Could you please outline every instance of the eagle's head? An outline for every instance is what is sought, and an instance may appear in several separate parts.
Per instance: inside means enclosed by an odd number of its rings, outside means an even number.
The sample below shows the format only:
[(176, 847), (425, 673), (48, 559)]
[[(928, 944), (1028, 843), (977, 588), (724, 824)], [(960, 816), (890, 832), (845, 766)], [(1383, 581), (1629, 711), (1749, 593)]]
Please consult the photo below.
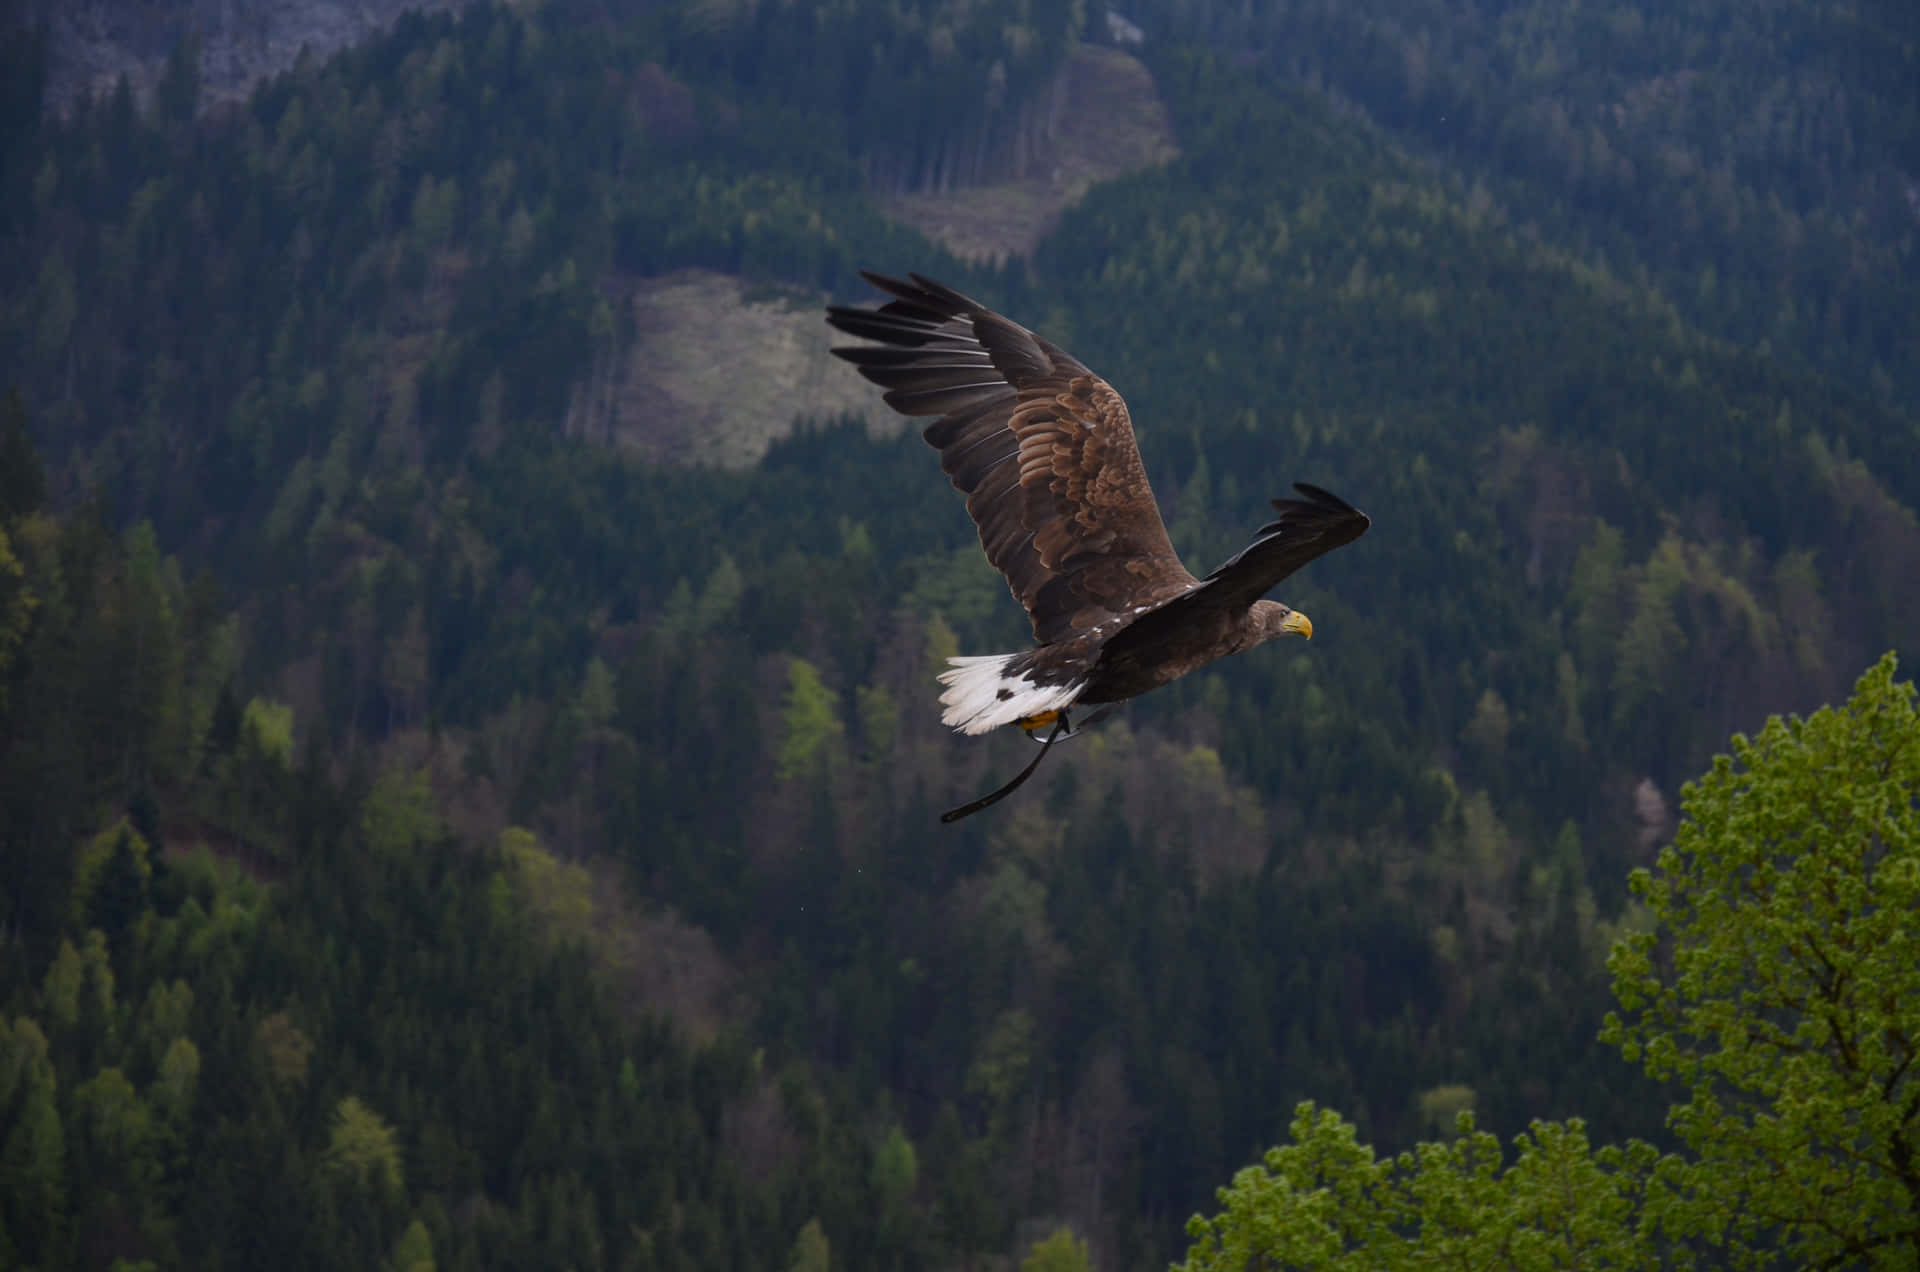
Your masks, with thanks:
[(1307, 616), (1279, 602), (1263, 600), (1255, 602), (1250, 611), (1258, 644), (1285, 635), (1300, 635), (1311, 639), (1313, 632), (1312, 624)]

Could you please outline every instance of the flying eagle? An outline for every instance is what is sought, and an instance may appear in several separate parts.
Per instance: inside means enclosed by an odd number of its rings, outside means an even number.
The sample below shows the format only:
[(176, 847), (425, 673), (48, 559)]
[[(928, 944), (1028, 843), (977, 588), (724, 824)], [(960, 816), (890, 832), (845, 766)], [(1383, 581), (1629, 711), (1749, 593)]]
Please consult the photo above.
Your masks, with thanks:
[[(945, 724), (972, 735), (1013, 723), (1030, 733), (1052, 724), (1046, 743), (1071, 735), (1069, 706), (1115, 703), (1153, 690), (1216, 660), (1286, 634), (1313, 635), (1308, 617), (1262, 595), (1312, 560), (1361, 536), (1371, 523), (1365, 514), (1321, 488), (1296, 482), (1298, 497), (1272, 501), (1278, 515), (1242, 551), (1201, 579), (1187, 571), (1172, 547), (1142, 464), (1126, 404), (1108, 382), (1041, 336), (918, 273), (904, 281), (863, 271), (864, 279), (895, 298), (877, 309), (830, 306), (826, 320), (842, 332), (880, 343), (832, 349), (886, 391), (886, 403), (906, 416), (938, 416), (923, 434), (966, 503), (988, 558), (1029, 613), (1037, 647), (1025, 651), (954, 658), (942, 676)], [(1027, 779), (1045, 749), (1011, 784), (942, 818), (950, 822), (995, 802)]]

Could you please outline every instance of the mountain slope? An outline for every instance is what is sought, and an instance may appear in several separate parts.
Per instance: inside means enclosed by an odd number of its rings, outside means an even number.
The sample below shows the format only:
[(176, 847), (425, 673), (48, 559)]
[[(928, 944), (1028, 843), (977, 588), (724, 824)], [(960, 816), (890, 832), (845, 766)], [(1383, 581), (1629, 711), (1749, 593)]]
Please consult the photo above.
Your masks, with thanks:
[[(634, 905), (701, 929), (766, 1078), (740, 1113), (702, 1126), (778, 1177), (794, 1145), (845, 1135), (845, 1179), (794, 1183), (778, 1240), (815, 1213), (845, 1266), (880, 1266), (907, 1241), (956, 1261), (1013, 1255), (1056, 1221), (1091, 1235), (1104, 1267), (1149, 1262), (1173, 1250), (1180, 1222), (1308, 1096), (1345, 1109), (1376, 1143), (1402, 1144), (1424, 1128), (1421, 1094), (1470, 1088), (1485, 1126), (1580, 1111), (1602, 1136), (1639, 1129), (1658, 1102), (1591, 1039), (1605, 998), (1600, 960), (1625, 911), (1623, 876), (1668, 830), (1672, 790), (1732, 728), (1815, 703), (1916, 626), (1915, 421), (1869, 393), (1701, 333), (1660, 291), (1557, 246), (1312, 92), (1189, 49), (1149, 53), (1182, 150), (1172, 162), (1090, 190), (1025, 266), (967, 267), (888, 219), (867, 193), (867, 158), (926, 169), (951, 136), (898, 143), (991, 70), (886, 88), (855, 57), (802, 114), (774, 30), (718, 23), (691, 55), (644, 22), (571, 25), (557, 8), (436, 18), (278, 82), (223, 119), (140, 118), (125, 101), (8, 133), (0, 376), (24, 385), (58, 504), (99, 490), (125, 520), (227, 589), (238, 612), (205, 699), (239, 740), (244, 704), (338, 783), (426, 772), (431, 804), (477, 856), (513, 826), (627, 881)], [(1143, 700), (1070, 751), (998, 814), (942, 832), (936, 812), (997, 782), (1024, 741), (960, 742), (938, 725), (931, 676), (948, 654), (1017, 647), (1027, 631), (922, 442), (845, 427), (795, 429), (740, 471), (655, 466), (603, 444), (592, 411), (638, 338), (634, 289), (725, 277), (725, 294), (865, 295), (857, 266), (933, 271), (1070, 347), (1127, 393), (1176, 545), (1201, 570), (1233, 551), (1291, 479), (1327, 483), (1374, 515), (1372, 534), (1287, 585), (1319, 638), (1237, 659)], [(138, 789), (114, 761), (34, 847), (55, 880)], [(596, 1076), (575, 1108), (541, 1112), (563, 1167), (592, 1132)], [(614, 1247), (632, 1234), (564, 1188), (564, 1228)], [(353, 839), (289, 837), (293, 868), (320, 873)], [(260, 811), (156, 791), (236, 835)], [(940, 41), (906, 9), (894, 36), (932, 67)], [(881, 88), (903, 101), (883, 137), (867, 120)], [(718, 305), (703, 356), (742, 339)], [(434, 1123), (387, 1110), (404, 1138)], [(422, 1185), (451, 1214), (465, 1193)]]
[(122, 75), (145, 101), (166, 76), (168, 61), (184, 43), (193, 42), (200, 91), (207, 103), (242, 100), (259, 81), (290, 68), (302, 54), (317, 59), (381, 34), (405, 13), (440, 11), (456, 7), (448, 0), (357, 0), (352, 4), (329, 0), (248, 4), (243, 10), (219, 0), (173, 0), (160, 4), (130, 4), (109, 0), (64, 3), (30, 0), (14, 19), (43, 25), (47, 42), (47, 107), (61, 113), (85, 95), (107, 96)]
[(1747, 4), (1734, 0), (1615, 0), (1601, 5), (1535, 0), (1491, 6), (1459, 6), (1423, 0), (1278, 0), (1251, 6), (1220, 6), (1201, 0), (1144, 0), (1129, 11), (1160, 38), (1206, 42), (1325, 94), (1364, 115), (1465, 186), (1483, 186), (1516, 218), (1626, 278), (1647, 272), (1692, 322), (1720, 336), (1822, 367), (1884, 401), (1920, 396), (1919, 327), (1906, 297), (1920, 280), (1920, 10), (1903, 4)]

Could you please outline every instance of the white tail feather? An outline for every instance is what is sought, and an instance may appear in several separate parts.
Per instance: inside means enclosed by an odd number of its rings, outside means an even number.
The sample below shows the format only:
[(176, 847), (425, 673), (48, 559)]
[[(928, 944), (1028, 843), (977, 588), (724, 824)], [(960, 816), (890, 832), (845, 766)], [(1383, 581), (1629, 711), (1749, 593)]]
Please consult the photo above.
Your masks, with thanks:
[(1013, 675), (1004, 669), (1018, 654), (950, 657), (951, 669), (940, 674), (939, 680), (948, 687), (939, 699), (946, 708), (942, 718), (945, 724), (967, 734), (978, 734), (1046, 711), (1063, 709), (1073, 702), (1085, 686), (1083, 682), (1054, 685), (1035, 684), (1023, 674)]

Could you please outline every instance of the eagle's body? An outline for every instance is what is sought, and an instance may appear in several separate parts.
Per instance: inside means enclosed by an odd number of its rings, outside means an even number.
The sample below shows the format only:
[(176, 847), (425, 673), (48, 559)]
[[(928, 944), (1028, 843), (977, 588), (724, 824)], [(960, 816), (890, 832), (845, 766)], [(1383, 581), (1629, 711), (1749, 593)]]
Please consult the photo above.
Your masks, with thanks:
[(1151, 623), (1149, 612), (1100, 645), (1086, 689), (1076, 701), (1094, 704), (1122, 701), (1160, 687), (1221, 657), (1245, 651), (1265, 641), (1299, 630), (1285, 625), (1293, 611), (1273, 601), (1257, 601), (1246, 610), (1198, 609), (1182, 624)]
[(1124, 401), (1104, 380), (1042, 337), (918, 274), (906, 282), (868, 273), (867, 280), (896, 298), (877, 310), (832, 307), (828, 321), (843, 331), (881, 343), (833, 350), (888, 390), (884, 399), (903, 414), (940, 417), (924, 430), (978, 528), (984, 551), (1030, 614), (1037, 647), (1016, 653), (961, 657), (942, 676), (945, 723), (969, 733), (1053, 719), (1073, 703), (1114, 703), (1146, 693), (1217, 659), (1285, 634), (1312, 634), (1306, 617), (1260, 596), (1300, 566), (1366, 532), (1367, 516), (1319, 488), (1297, 483), (1299, 498), (1273, 501), (1278, 515), (1247, 548), (1203, 579), (1188, 572), (1174, 552), (1147, 480)]

